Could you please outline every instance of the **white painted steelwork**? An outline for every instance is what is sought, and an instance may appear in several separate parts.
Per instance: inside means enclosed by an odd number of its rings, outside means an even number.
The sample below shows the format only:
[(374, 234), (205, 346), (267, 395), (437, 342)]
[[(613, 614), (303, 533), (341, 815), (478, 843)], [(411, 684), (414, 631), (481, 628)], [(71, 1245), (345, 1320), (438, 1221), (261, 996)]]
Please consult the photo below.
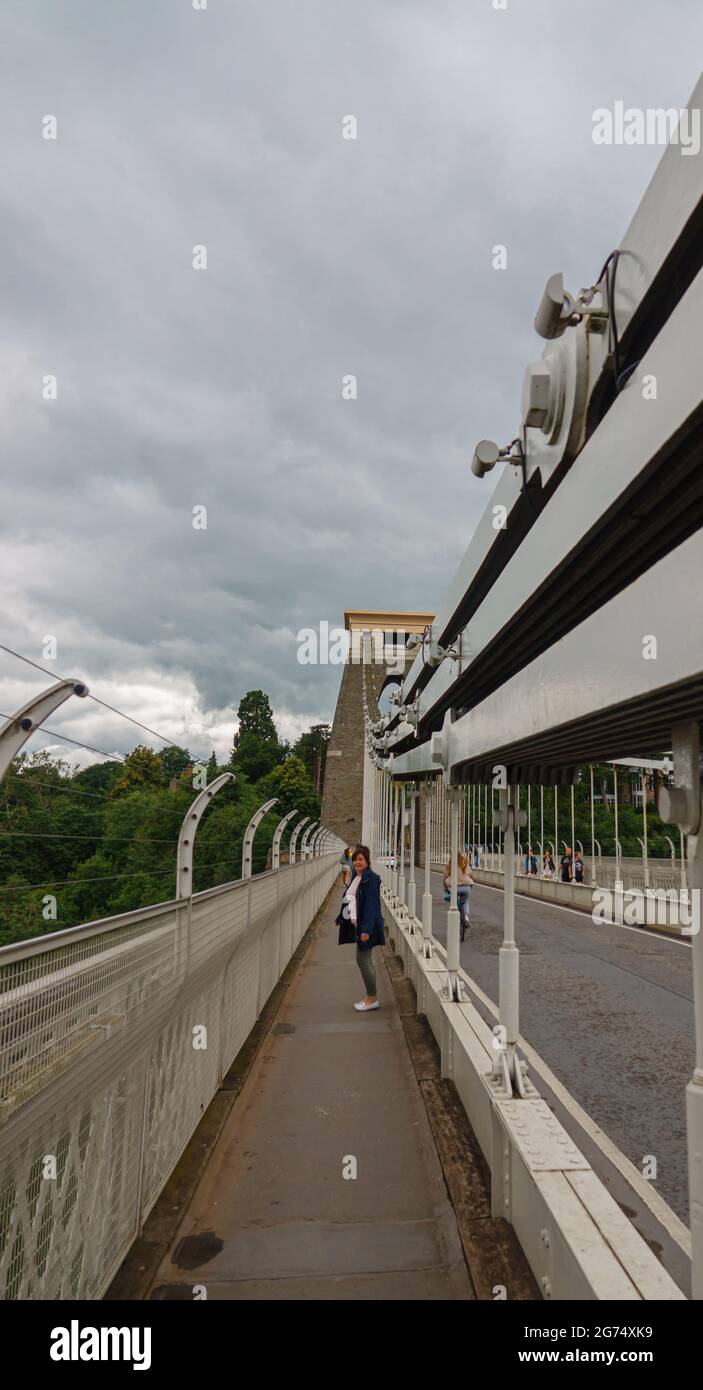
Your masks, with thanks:
[(296, 851), (297, 841), (301, 831), (305, 825), (309, 822), (309, 815), (301, 819), (292, 832), (289, 844), (289, 862), (293, 865), (296, 861)]
[[(572, 846), (574, 835), (573, 781), (579, 766), (654, 753), (674, 746), (674, 787), (661, 793), (688, 844), (688, 884), (701, 885), (701, 789), (697, 748), (703, 701), (703, 619), (700, 577), (703, 572), (703, 396), (700, 367), (703, 332), (703, 159), (686, 157), (675, 142), (667, 150), (620, 247), (604, 248), (604, 268), (583, 295), (569, 300), (558, 277), (552, 278), (537, 318), (550, 341), (541, 362), (528, 365), (518, 437), (502, 451), (508, 461), (438, 617), (425, 634), (379, 742), (372, 724), (369, 757), (382, 751), (394, 786), (441, 775), (433, 795), (429, 854), (439, 862), (456, 849), (455, 807), (447, 825), (448, 790), (479, 784), (496, 787), (554, 786), (553, 842), (540, 796), (540, 847), (561, 848), (568, 815), (557, 789), (569, 787)], [(518, 1107), (534, 1103), (518, 1064), (499, 1075), (490, 1046), (490, 1122), (482, 1134), (493, 1156), (494, 1208), (512, 1219), (534, 1269), (540, 1264), (531, 1222), (541, 1203), (563, 1216), (561, 1263), (540, 1277), (547, 1296), (578, 1296), (571, 1274), (595, 1219), (607, 1246), (640, 1262), (641, 1251), (622, 1230), (593, 1174), (584, 1183), (546, 1184), (525, 1162), (498, 1088)], [(700, 931), (692, 937), (697, 1060), (687, 1095), (694, 1298), (703, 1298), (703, 945)], [(504, 887), (506, 969), (501, 972), (501, 1020), (517, 1056), (517, 973), (507, 970), (507, 957), (517, 958), (512, 914), (519, 790), (504, 807), (503, 827), (489, 837)], [(416, 981), (452, 1075), (462, 1004), (435, 991), (442, 962), (417, 950), (391, 895), (384, 898), (409, 962), (423, 962)], [(630, 1266), (612, 1268), (600, 1247), (598, 1259), (585, 1261), (582, 1272), (596, 1297), (653, 1297), (657, 1279), (639, 1283)], [(645, 803), (639, 867), (643, 898), (662, 870), (649, 858)], [(485, 1096), (486, 1082), (473, 1043), (468, 1039), (467, 1094)], [(615, 796), (615, 894), (626, 898)], [(488, 472), (501, 451), (489, 445), (478, 450), (477, 472)], [(542, 882), (538, 892), (578, 893), (579, 885)], [(606, 874), (592, 828), (592, 877)], [(452, 980), (456, 968), (454, 934), (449, 932), (446, 968)], [(703, 78), (689, 104), (699, 112), (703, 99)], [(410, 727), (403, 713), (413, 703), (418, 715)]]
[(278, 869), (280, 865), (280, 848), (282, 836), (285, 829), (290, 820), (298, 813), (297, 809), (293, 809), (280, 821), (273, 836), (272, 847), (271, 867), (274, 871)]
[(11, 762), (34, 732), (38, 729), (46, 718), (72, 695), (85, 699), (89, 692), (86, 684), (75, 680), (61, 680), (53, 686), (33, 697), (18, 711), (7, 719), (0, 729), (0, 778), (4, 775)]
[(242, 878), (252, 877), (253, 851), (253, 843), (257, 828), (263, 818), (273, 806), (277, 804), (277, 798), (272, 798), (263, 804), (255, 813), (249, 822), (244, 835), (242, 857)]
[(191, 897), (193, 890), (193, 871), (195, 839), (200, 822), (212, 799), (228, 782), (234, 780), (234, 774), (226, 772), (221, 774), (195, 798), (184, 818), (179, 835), (177, 849), (176, 884), (176, 897), (181, 898)]

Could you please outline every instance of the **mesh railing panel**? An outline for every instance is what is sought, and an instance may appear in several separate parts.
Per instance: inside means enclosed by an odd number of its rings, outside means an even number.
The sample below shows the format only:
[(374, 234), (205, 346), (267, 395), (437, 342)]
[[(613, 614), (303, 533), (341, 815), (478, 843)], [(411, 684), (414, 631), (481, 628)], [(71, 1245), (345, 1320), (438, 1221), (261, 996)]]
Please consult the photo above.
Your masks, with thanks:
[(304, 931), (336, 877), (336, 856), (327, 856), (286, 874), (285, 911), (278, 911), (276, 875), (271, 874), (193, 899), (188, 941), (188, 906), (171, 904), (57, 936), (38, 949), (32, 941), (0, 951), (0, 1299), (88, 1299), (101, 1297), (172, 1171), (224, 1075), (254, 1025), (262, 999), (262, 941), (265, 981), (284, 969), (290, 954), (295, 913), (310, 914), (295, 924)]

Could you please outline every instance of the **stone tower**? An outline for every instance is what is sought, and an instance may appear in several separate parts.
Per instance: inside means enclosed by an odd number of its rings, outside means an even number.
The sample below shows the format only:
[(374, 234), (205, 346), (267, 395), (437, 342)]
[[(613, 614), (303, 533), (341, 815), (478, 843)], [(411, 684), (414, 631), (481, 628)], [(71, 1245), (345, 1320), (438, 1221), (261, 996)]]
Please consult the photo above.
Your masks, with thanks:
[[(349, 657), (342, 669), (342, 677), (327, 754), (321, 817), (321, 823), (334, 831), (350, 846), (359, 841), (362, 831), (364, 725), (363, 696), (364, 670), (369, 704), (373, 707), (385, 686), (401, 679), (410, 662), (405, 653), (405, 641), (410, 634), (421, 633), (433, 620), (433, 614), (345, 610), (345, 627), (351, 634)], [(361, 639), (363, 633), (370, 634), (365, 646), (370, 658), (362, 668)]]

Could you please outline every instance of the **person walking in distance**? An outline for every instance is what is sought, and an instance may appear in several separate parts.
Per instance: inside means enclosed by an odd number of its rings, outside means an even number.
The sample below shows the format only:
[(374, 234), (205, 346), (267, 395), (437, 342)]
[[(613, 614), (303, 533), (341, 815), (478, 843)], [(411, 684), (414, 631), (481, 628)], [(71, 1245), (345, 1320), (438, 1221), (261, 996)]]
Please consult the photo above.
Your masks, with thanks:
[(578, 883), (584, 883), (584, 866), (582, 857), (580, 851), (575, 851), (573, 867), (573, 880)]
[(554, 877), (554, 862), (550, 851), (545, 851), (543, 858), (543, 878), (550, 879)]
[(365, 998), (354, 1005), (355, 1011), (362, 1012), (379, 1009), (376, 976), (372, 954), (374, 947), (385, 945), (380, 893), (381, 879), (370, 867), (370, 851), (366, 846), (360, 845), (354, 850), (352, 859), (353, 875), (344, 895), (341, 909), (336, 920), (339, 930), (338, 944), (356, 944), (356, 959), (366, 991)]
[(572, 850), (570, 846), (565, 846), (565, 853), (561, 858), (560, 862), (561, 878), (562, 882), (568, 883), (572, 881), (573, 875), (573, 865)]
[(351, 850), (349, 847), (345, 847), (341, 856), (340, 861), (342, 882), (347, 886), (351, 880), (352, 874), (352, 863)]

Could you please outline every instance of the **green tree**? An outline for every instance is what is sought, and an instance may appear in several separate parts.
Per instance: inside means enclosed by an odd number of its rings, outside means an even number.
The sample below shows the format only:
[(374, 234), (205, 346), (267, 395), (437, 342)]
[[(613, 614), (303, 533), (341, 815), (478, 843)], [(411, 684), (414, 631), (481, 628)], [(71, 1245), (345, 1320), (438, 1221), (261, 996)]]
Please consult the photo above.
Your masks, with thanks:
[(252, 734), (264, 742), (278, 745), (278, 737), (268, 696), (262, 690), (253, 690), (248, 692), (242, 697), (237, 711), (239, 724), (238, 732), (235, 736), (235, 749), (238, 744), (238, 738), (245, 733)]
[(282, 761), (285, 751), (280, 745), (268, 696), (262, 690), (252, 690), (243, 696), (238, 709), (239, 726), (234, 738), (232, 761), (233, 768), (246, 775), (250, 783), (255, 783), (272, 771), (275, 766)]
[(4, 881), (0, 890), (0, 945), (5, 945), (43, 935), (59, 924), (45, 921), (42, 916), (43, 890), (29, 892), (29, 881), (22, 874), (12, 873)]
[(143, 745), (138, 745), (125, 758), (121, 775), (115, 783), (113, 790), (113, 795), (118, 795), (128, 793), (136, 789), (148, 787), (159, 788), (163, 785), (163, 772), (160, 757), (149, 748)]
[(165, 748), (157, 755), (162, 768), (164, 777), (167, 783), (172, 779), (176, 779), (193, 764), (193, 757), (187, 749), (174, 745)]
[(300, 736), (293, 747), (293, 754), (303, 761), (311, 779), (317, 796), (321, 796), (323, 792), (327, 750), (331, 734), (330, 724), (315, 724), (305, 733)]
[(237, 773), (243, 773), (251, 783), (257, 782), (271, 772), (279, 762), (280, 754), (278, 745), (263, 740), (253, 733), (246, 731), (239, 734), (232, 764)]
[(110, 792), (121, 775), (122, 764), (116, 761), (107, 760), (100, 763), (95, 763), (78, 771), (73, 779), (76, 786), (86, 791), (106, 794)]
[(292, 754), (281, 765), (274, 769), (261, 785), (262, 795), (267, 799), (274, 796), (278, 798), (279, 805), (276, 809), (279, 816), (295, 808), (315, 819), (319, 818), (320, 804), (311, 779), (303, 761)]

